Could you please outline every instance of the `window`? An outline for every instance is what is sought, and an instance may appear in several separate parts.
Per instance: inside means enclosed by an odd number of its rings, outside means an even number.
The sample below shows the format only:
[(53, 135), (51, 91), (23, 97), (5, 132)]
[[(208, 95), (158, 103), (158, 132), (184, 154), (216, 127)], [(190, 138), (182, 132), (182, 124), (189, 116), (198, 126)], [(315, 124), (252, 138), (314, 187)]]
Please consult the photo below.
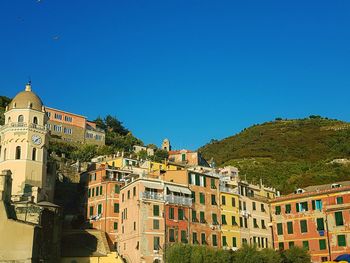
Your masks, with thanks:
[(211, 178), (211, 189), (216, 189), (215, 180), (216, 179)]
[(128, 190), (127, 193), (127, 199), (130, 199), (130, 190)]
[(155, 250), (159, 250), (160, 248), (160, 237), (154, 237), (153, 243), (154, 245), (153, 249)]
[(266, 229), (265, 220), (261, 220), (261, 225), (262, 229)]
[[(225, 196), (222, 196), (221, 200), (222, 198), (222, 205), (226, 205), (226, 200)], [(214, 195), (214, 197), (215, 197), (215, 196)]]
[(195, 185), (200, 186), (200, 178), (199, 174), (195, 174)]
[(264, 204), (261, 204), (261, 212), (266, 212)]
[(32, 151), (32, 161), (35, 161), (36, 159), (36, 148), (33, 148)]
[(235, 216), (231, 216), (232, 225), (235, 226), (233, 225), (237, 225), (236, 218)]
[(174, 209), (175, 208), (171, 207), (169, 209), (169, 219), (172, 219), (173, 221), (174, 217)]
[(98, 214), (102, 214), (102, 204), (99, 204), (98, 207)]
[(187, 239), (187, 232), (185, 230), (181, 230), (181, 242), (183, 243), (187, 243), (188, 242)]
[(153, 205), (153, 216), (159, 216), (159, 205)]
[(246, 203), (247, 202), (243, 201), (243, 210), (247, 210), (246, 207)]
[(293, 234), (293, 222), (287, 222), (287, 233), (289, 234)]
[(279, 250), (284, 250), (284, 243), (283, 242), (279, 242)]
[(194, 244), (198, 244), (197, 233), (193, 232), (192, 235), (192, 243)]
[(243, 225), (243, 219), (244, 218), (240, 217), (240, 226), (242, 229)]
[(135, 232), (136, 230), (136, 222), (133, 223), (134, 229)]
[(72, 134), (72, 129), (70, 128), (63, 127), (65, 128), (63, 129), (65, 134)]
[(18, 159), (16, 160), (21, 159), (21, 148), (22, 147), (18, 146), (17, 145), (16, 149), (15, 159)]
[(244, 218), (244, 224), (245, 226), (243, 227), (248, 228), (248, 219), (246, 218)]
[(337, 197), (336, 200), (336, 204), (343, 204), (343, 197)]
[(282, 223), (277, 223), (277, 234), (279, 235), (283, 235), (283, 228)]
[(88, 192), (88, 196), (90, 199), (91, 195), (91, 189), (89, 187)]
[(322, 200), (312, 200), (312, 209), (315, 210), (320, 210), (321, 212), (322, 208)]
[(211, 203), (212, 205), (216, 205), (217, 204), (216, 201), (216, 196), (215, 195), (211, 195)]
[(213, 213), (212, 215), (212, 219), (213, 225), (217, 225), (218, 224), (217, 215), (218, 214)]
[(221, 218), (222, 216), (222, 225), (226, 225), (227, 224), (226, 219), (226, 215), (222, 215)]
[(207, 244), (206, 240), (206, 236), (205, 233), (201, 233), (201, 243), (202, 245), (206, 245)]
[(280, 206), (276, 206), (275, 209), (275, 213), (276, 215), (280, 215), (281, 213), (281, 207)]
[(293, 248), (294, 247), (294, 243), (295, 242), (291, 241), (288, 243), (289, 247), (289, 248)]
[(114, 213), (119, 213), (119, 204), (118, 203), (114, 203)]
[(89, 215), (92, 216), (93, 216), (94, 212), (94, 208), (95, 207), (91, 206), (89, 208)]
[(192, 222), (197, 222), (196, 211), (194, 210), (192, 210)]
[(153, 219), (153, 229), (158, 230), (159, 228), (159, 220), (157, 219)]
[(252, 202), (252, 206), (253, 210), (256, 210), (256, 203), (254, 202)]
[(346, 245), (346, 236), (344, 235), (338, 235), (337, 238), (338, 246), (343, 247), (347, 246)]
[(242, 203), (243, 202), (239, 201), (239, 210), (242, 210)]
[(296, 203), (296, 208), (297, 212), (301, 212), (308, 211), (308, 203), (306, 202), (302, 202), (300, 203)]
[(64, 119), (66, 122), (72, 122), (72, 117), (68, 116), (65, 116)]
[(178, 210), (178, 219), (180, 220), (184, 220), (184, 210), (180, 208)]
[(200, 213), (200, 221), (201, 223), (205, 223), (206, 222), (205, 219), (205, 214), (202, 210)]
[(236, 237), (233, 237), (232, 240), (232, 247), (237, 247), (237, 241)]
[(302, 244), (303, 248), (307, 249), (308, 251), (309, 249), (309, 241), (303, 241)]
[(205, 187), (206, 185), (206, 177), (204, 176), (200, 176), (200, 186), (201, 186)]
[(60, 114), (55, 113), (54, 116), (55, 119), (62, 120), (62, 115)]
[(324, 219), (322, 218), (317, 218), (316, 222), (317, 220), (317, 231), (321, 231), (325, 230), (324, 225)]
[(218, 244), (217, 239), (217, 235), (213, 234), (212, 237), (212, 244), (213, 246), (217, 246)]
[(35, 117), (33, 119), (33, 124), (38, 124), (38, 119), (39, 118)]
[(116, 222), (114, 222), (114, 230), (117, 230), (118, 228), (118, 223)]
[(319, 249), (321, 250), (325, 250), (327, 248), (326, 244), (326, 240), (324, 239), (320, 239), (319, 242)]
[(24, 118), (23, 115), (19, 115), (18, 118), (18, 122), (20, 123), (24, 122)]
[(100, 186), (100, 195), (104, 194), (103, 193), (103, 188), (104, 187)]
[(195, 193), (193, 190), (191, 193), (191, 198), (193, 199), (193, 203), (195, 203)]
[(47, 116), (50, 118), (51, 114), (51, 112), (47, 112)]
[(56, 132), (62, 132), (62, 126), (57, 125), (53, 125), (53, 130)]
[(233, 208), (234, 207), (236, 206), (236, 202), (235, 198), (231, 198), (231, 202)]
[(136, 187), (134, 187), (133, 190), (133, 195), (135, 198), (136, 194)]
[(222, 245), (224, 246), (228, 246), (226, 236), (222, 236)]
[(257, 223), (257, 219), (255, 218), (253, 218), (253, 224), (254, 228), (259, 228), (258, 224)]
[(92, 188), (92, 197), (94, 197), (95, 193), (95, 188)]
[(186, 154), (182, 154), (181, 156), (182, 160), (182, 162), (186, 161)]
[(119, 195), (120, 191), (120, 186), (116, 184), (115, 187), (115, 193), (118, 193)]
[(291, 204), (286, 204), (285, 207), (285, 212), (286, 214), (290, 214), (291, 212)]
[(340, 210), (339, 212), (335, 212), (335, 216), (336, 226), (342, 226), (344, 225), (342, 212)]
[(199, 193), (200, 197), (200, 202), (201, 204), (205, 204), (205, 197), (204, 193)]
[(302, 220), (301, 219), (300, 224), (301, 233), (305, 233), (308, 232), (307, 224), (307, 220)]

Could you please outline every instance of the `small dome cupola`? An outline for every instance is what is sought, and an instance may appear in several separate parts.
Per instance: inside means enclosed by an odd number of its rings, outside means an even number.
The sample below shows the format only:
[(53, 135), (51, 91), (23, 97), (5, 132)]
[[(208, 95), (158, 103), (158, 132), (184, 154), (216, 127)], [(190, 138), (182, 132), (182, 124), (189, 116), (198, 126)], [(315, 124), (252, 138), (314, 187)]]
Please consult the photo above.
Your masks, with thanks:
[(17, 94), (8, 106), (8, 110), (17, 109), (31, 109), (39, 111), (42, 111), (43, 104), (41, 100), (32, 90), (31, 82), (30, 82), (26, 84), (25, 89), (25, 90)]

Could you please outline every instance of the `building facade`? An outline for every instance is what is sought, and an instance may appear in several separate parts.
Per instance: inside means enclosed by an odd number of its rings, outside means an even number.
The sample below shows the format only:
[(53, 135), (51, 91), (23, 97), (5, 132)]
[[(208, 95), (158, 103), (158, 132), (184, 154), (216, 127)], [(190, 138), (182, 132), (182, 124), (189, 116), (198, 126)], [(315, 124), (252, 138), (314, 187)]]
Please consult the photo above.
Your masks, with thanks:
[(275, 249), (287, 249), (293, 246), (300, 246), (306, 248), (310, 252), (313, 262), (321, 262), (334, 260), (338, 255), (350, 253), (350, 212), (350, 182), (343, 182), (339, 183), (308, 187), (304, 189), (299, 189), (293, 194), (277, 198), (271, 202), (274, 245)]

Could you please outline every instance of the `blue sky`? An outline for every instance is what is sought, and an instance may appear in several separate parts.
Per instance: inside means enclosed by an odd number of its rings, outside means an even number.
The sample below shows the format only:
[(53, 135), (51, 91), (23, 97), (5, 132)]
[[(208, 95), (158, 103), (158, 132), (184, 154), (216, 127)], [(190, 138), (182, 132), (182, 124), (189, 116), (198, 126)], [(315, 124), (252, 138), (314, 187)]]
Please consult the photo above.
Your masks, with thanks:
[(276, 117), (299, 118), (315, 114), (350, 121), (350, 0), (288, 1), (239, 1), (165, 0), (155, 1), (97, 0), (2, 0), (0, 11), (0, 94), (12, 97), (21, 89), (31, 76), (34, 91), (39, 94), (46, 105), (85, 115), (90, 119), (108, 114), (114, 115), (146, 143), (160, 144), (163, 138), (168, 137), (175, 148), (186, 148), (195, 149), (214, 138), (219, 139), (232, 135), (253, 124), (271, 120)]

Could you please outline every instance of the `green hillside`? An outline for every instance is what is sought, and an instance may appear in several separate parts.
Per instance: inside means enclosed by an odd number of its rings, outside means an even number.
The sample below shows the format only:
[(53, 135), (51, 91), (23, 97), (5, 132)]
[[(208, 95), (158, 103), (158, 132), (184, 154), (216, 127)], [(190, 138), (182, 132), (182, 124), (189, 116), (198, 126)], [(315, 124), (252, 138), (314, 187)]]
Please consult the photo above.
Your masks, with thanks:
[(240, 169), (241, 175), (245, 175), (249, 181), (253, 181), (257, 182), (261, 177), (265, 184), (271, 185), (284, 192), (290, 192), (298, 187), (344, 180), (350, 180), (350, 164), (330, 163), (335, 159), (350, 158), (350, 124), (342, 121), (328, 119), (317, 116), (310, 116), (310, 118), (294, 120), (277, 120), (275, 121), (253, 126), (244, 130), (238, 134), (219, 141), (213, 141), (199, 149), (205, 158), (210, 160), (212, 157), (218, 166), (234, 165)]

